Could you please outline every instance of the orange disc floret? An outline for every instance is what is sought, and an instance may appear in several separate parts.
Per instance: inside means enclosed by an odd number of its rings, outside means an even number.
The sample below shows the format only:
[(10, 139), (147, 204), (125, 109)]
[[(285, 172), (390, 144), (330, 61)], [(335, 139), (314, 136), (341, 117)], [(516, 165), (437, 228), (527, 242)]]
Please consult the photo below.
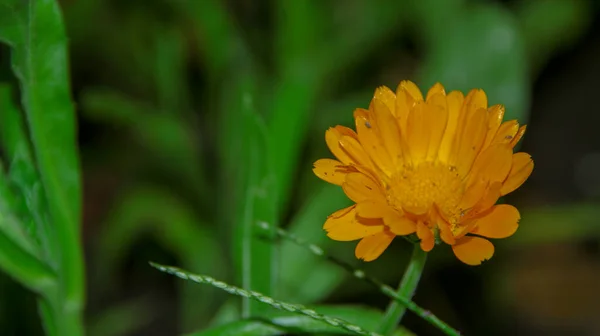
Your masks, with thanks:
[(507, 238), (517, 230), (520, 214), (514, 206), (504, 204), (496, 205), (498, 198), (519, 188), (532, 172), (534, 165), (529, 153), (513, 153), (513, 149), (525, 133), (526, 126), (520, 126), (516, 120), (503, 121), (505, 108), (501, 105), (488, 106), (486, 94), (481, 90), (471, 90), (466, 97), (459, 91), (446, 92), (441, 84), (435, 84), (424, 97), (416, 85), (409, 81), (402, 81), (395, 93), (385, 86), (377, 89), (368, 109), (356, 109), (354, 115), (356, 131), (339, 125), (326, 131), (325, 140), (335, 159), (321, 159), (315, 162), (313, 171), (319, 178), (342, 187), (343, 191), (355, 204), (330, 215), (323, 226), (330, 239), (342, 241), (360, 240), (355, 250), (356, 258), (371, 261), (380, 256), (396, 236), (416, 234), (424, 251), (430, 251), (438, 239), (450, 245), (458, 259), (469, 265), (477, 265), (493, 256), (494, 246), (487, 238)]

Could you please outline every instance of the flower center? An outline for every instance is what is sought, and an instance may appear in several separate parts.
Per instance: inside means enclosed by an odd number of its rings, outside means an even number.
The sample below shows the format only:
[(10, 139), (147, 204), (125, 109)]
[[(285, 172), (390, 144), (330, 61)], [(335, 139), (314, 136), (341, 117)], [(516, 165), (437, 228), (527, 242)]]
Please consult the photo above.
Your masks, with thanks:
[(388, 197), (388, 202), (393, 206), (401, 209), (414, 215), (423, 215), (428, 213), (433, 205), (435, 204), (442, 213), (449, 217), (457, 217), (458, 205), (464, 192), (464, 187), (461, 179), (455, 168), (441, 163), (428, 162), (424, 162), (415, 167), (407, 166), (392, 176)]

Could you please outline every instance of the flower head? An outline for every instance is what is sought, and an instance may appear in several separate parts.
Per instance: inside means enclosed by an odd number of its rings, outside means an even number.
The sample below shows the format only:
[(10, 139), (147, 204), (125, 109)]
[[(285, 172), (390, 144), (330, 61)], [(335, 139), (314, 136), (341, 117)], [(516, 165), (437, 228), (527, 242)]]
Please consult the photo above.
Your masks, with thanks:
[(339, 125), (326, 131), (326, 143), (337, 160), (321, 159), (315, 162), (313, 171), (320, 178), (332, 184), (340, 185), (345, 193), (356, 204), (330, 214), (323, 227), (331, 239), (342, 241), (360, 240), (355, 251), (356, 257), (370, 262), (381, 255), (395, 237), (416, 234), (424, 251), (430, 251), (438, 240), (450, 244), (458, 259), (469, 265), (477, 265), (493, 256), (494, 246), (487, 238), (506, 238), (517, 230), (520, 214), (512, 205), (496, 204), (498, 198), (517, 189), (529, 176), (533, 169), (533, 161), (527, 153), (513, 153), (513, 149), (525, 133), (526, 126), (520, 126), (516, 120), (503, 122), (504, 107), (500, 105), (488, 106), (487, 98), (483, 90), (471, 90), (465, 98), (459, 90), (446, 94), (442, 84), (434, 84), (424, 99), (416, 84), (402, 80), (395, 93), (385, 86), (377, 89), (368, 109), (355, 109), (354, 116), (357, 131)]

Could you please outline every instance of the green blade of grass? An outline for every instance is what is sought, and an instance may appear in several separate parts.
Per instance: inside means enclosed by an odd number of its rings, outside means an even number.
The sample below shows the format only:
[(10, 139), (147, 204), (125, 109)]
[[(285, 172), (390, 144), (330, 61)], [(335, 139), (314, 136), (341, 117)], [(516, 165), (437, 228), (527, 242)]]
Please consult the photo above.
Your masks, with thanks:
[[(239, 173), (237, 188), (241, 187), (245, 194), (243, 200), (238, 200), (236, 207), (238, 215), (235, 224), (235, 244), (236, 267), (241, 278), (243, 289), (254, 290), (270, 295), (274, 292), (276, 283), (275, 247), (269, 240), (262, 239), (255, 224), (262, 222), (266, 222), (275, 227), (277, 226), (277, 196), (275, 192), (270, 153), (266, 143), (266, 127), (260, 116), (255, 113), (251, 94), (245, 94), (243, 98), (243, 118), (242, 123), (245, 127), (241, 153), (241, 159), (238, 164), (243, 163), (244, 167)], [(251, 317), (262, 316), (268, 312), (267, 307), (247, 298), (243, 300), (242, 317)]]
[(166, 266), (150, 262), (150, 265), (163, 272), (173, 275), (182, 279), (201, 284), (207, 284), (234, 295), (249, 299), (271, 307), (281, 311), (305, 316), (315, 321), (324, 323), (337, 329), (344, 330), (355, 335), (360, 335), (377, 336), (378, 334), (369, 331), (357, 325), (339, 318), (322, 314), (312, 309), (300, 305), (279, 301), (256, 291), (248, 290), (233, 286), (205, 275), (193, 274), (172, 266)]
[(30, 145), (25, 130), (25, 125), (22, 114), (12, 100), (12, 89), (6, 85), (0, 85), (0, 136), (2, 148), (10, 164), (7, 179), (3, 179), (1, 185), (3, 197), (7, 207), (19, 218), (20, 230), (26, 235), (32, 239), (28, 251), (55, 267), (57, 257), (56, 244), (52, 244), (52, 231), (48, 226), (46, 201), (32, 155)]
[[(284, 312), (278, 312), (266, 319), (261, 319), (235, 321), (224, 325), (193, 333), (185, 336), (224, 336), (228, 335), (235, 336), (239, 335), (252, 336), (264, 336), (298, 334), (329, 334), (352, 335), (353, 333), (301, 315)], [(338, 318), (352, 322), (361, 327), (368, 330), (376, 328), (378, 321), (382, 318), (383, 314), (375, 309), (359, 306), (331, 306), (323, 305), (310, 308), (321, 314)], [(394, 334), (394, 336), (405, 335), (403, 336), (413, 335), (411, 332), (403, 328), (399, 328)]]
[[(70, 311), (65, 313), (78, 315), (83, 306), (84, 296), (82, 257), (81, 248), (79, 240), (80, 232), (79, 224), (81, 212), (81, 191), (78, 158), (76, 146), (74, 110), (71, 102), (67, 64), (67, 45), (59, 7), (54, 0), (23, 1), (15, 0), (2, 0), (0, 4), (0, 39), (12, 46), (12, 67), (21, 84), (22, 103), (27, 114), (36, 160), (47, 199), (58, 244), (61, 248), (60, 275), (66, 300), (64, 309)], [(80, 326), (73, 330), (77, 335), (82, 331)]]

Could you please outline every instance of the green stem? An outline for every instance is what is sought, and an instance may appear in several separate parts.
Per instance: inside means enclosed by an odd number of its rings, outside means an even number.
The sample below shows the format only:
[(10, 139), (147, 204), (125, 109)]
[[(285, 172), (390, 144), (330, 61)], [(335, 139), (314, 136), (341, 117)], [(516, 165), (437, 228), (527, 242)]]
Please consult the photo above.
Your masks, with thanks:
[[(427, 252), (425, 252), (421, 249), (419, 244), (414, 244), (412, 255), (397, 292), (399, 296), (404, 298), (407, 300), (411, 300), (418, 284), (427, 258)], [(397, 327), (407, 308), (406, 306), (394, 300), (389, 305), (384, 316), (379, 329), (379, 332), (384, 335), (391, 335)]]

